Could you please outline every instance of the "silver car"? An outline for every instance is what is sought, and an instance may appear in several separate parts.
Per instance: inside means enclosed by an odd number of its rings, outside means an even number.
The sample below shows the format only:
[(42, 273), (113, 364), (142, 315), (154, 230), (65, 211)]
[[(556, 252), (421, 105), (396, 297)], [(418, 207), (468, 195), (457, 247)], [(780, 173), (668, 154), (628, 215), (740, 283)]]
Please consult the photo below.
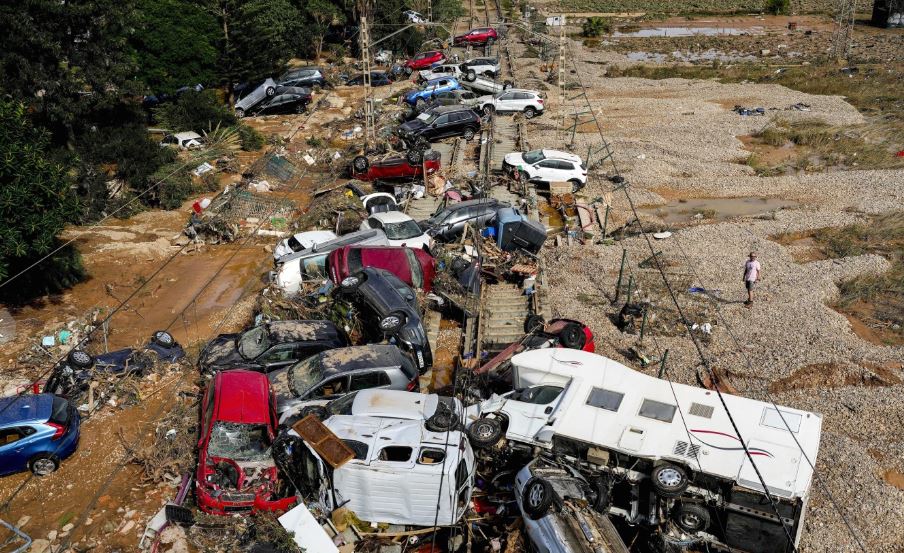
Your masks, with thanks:
[(243, 117), (246, 112), (248, 112), (255, 106), (267, 98), (272, 97), (276, 92), (277, 84), (272, 78), (268, 78), (256, 85), (250, 84), (242, 88), (238, 99), (235, 104), (235, 112), (238, 117)]

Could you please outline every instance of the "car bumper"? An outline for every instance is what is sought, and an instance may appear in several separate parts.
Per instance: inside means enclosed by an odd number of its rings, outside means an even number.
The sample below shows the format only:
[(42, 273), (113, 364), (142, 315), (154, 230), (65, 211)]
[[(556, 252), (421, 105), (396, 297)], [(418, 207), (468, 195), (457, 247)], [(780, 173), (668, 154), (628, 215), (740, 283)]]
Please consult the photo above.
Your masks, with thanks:
[(257, 495), (253, 500), (235, 501), (226, 500), (210, 495), (203, 486), (196, 482), (196, 498), (198, 506), (204, 513), (216, 515), (231, 515), (235, 513), (264, 512), (284, 512), (291, 508), (298, 500), (295, 496), (277, 500), (267, 500)]

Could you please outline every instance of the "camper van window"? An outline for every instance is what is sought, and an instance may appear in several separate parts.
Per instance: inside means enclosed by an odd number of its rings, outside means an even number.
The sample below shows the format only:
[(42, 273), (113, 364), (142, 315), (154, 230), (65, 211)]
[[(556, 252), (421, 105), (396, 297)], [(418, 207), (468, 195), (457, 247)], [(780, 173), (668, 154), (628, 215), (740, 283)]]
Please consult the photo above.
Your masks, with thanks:
[(380, 461), (400, 462), (407, 462), (411, 459), (413, 451), (411, 447), (403, 446), (387, 446), (380, 451), (379, 458)]
[(785, 411), (780, 412), (773, 408), (765, 408), (761, 422), (761, 425), (785, 431), (789, 429), (796, 434), (799, 430), (802, 422), (802, 416), (798, 414), (792, 413)]
[(638, 414), (644, 417), (665, 422), (672, 422), (676, 410), (675, 406), (649, 399), (645, 399), (643, 402)]
[(543, 385), (523, 389), (521, 392), (514, 395), (513, 399), (521, 402), (540, 405), (545, 405), (554, 401), (562, 391), (562, 387)]
[(445, 456), (445, 454), (442, 450), (427, 448), (423, 448), (418, 458), (418, 464), (432, 465), (442, 463)]
[(617, 412), (624, 397), (624, 394), (609, 390), (594, 387), (589, 396), (586, 403), (588, 405), (615, 412)]
[(464, 460), (461, 460), (458, 465), (456, 469), (455, 475), (456, 489), (462, 489), (468, 481), (468, 469), (466, 464)]

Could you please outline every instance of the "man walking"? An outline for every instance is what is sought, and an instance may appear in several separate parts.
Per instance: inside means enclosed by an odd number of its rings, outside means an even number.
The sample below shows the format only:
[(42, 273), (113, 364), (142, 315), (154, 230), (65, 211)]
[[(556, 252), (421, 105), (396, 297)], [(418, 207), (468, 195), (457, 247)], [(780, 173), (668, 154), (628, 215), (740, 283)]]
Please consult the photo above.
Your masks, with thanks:
[(757, 260), (757, 256), (756, 252), (750, 252), (749, 259), (745, 262), (743, 278), (748, 294), (748, 299), (744, 303), (747, 307), (753, 304), (753, 291), (755, 286), (759, 279), (761, 268), (760, 264)]

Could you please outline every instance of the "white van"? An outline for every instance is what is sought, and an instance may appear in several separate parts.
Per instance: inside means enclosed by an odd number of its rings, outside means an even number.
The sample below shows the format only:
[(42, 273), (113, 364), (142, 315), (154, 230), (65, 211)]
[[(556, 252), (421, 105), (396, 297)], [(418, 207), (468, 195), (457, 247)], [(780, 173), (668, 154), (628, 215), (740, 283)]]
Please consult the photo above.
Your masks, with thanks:
[[(672, 383), (635, 371), (613, 360), (580, 350), (560, 348), (532, 350), (512, 357), (513, 391), (467, 408), (468, 435), (476, 447), (491, 447), (504, 436), (515, 446), (551, 450), (570, 459), (594, 478), (604, 478), (610, 501), (609, 514), (622, 517), (630, 524), (660, 525), (663, 511), (674, 521), (676, 530), (715, 546), (750, 553), (774, 553), (788, 550), (786, 531), (799, 543), (805, 514), (821, 432), (822, 415), (732, 395), (721, 394), (745, 442), (743, 446), (716, 393), (705, 389)], [(756, 471), (760, 473), (782, 517), (779, 521), (765, 495)]]

